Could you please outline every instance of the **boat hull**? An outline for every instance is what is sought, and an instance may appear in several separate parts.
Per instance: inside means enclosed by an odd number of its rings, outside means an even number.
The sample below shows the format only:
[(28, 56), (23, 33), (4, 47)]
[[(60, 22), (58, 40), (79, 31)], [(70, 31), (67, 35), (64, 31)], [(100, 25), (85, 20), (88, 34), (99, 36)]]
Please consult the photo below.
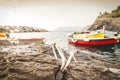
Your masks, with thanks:
[(113, 38), (103, 39), (90, 39), (89, 41), (82, 39), (73, 40), (72, 38), (70, 39), (68, 39), (68, 41), (70, 44), (81, 45), (91, 46), (95, 46), (108, 45), (115, 44), (119, 41), (118, 40)]
[(45, 39), (46, 38), (32, 38), (30, 39), (19, 39), (19, 43), (21, 44), (25, 44), (34, 43), (43, 44)]

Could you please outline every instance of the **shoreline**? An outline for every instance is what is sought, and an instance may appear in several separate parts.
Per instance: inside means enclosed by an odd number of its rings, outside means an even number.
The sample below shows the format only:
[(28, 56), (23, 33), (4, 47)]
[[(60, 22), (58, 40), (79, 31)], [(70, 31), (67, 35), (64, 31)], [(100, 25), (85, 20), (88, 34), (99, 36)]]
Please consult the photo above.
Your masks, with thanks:
[[(16, 45), (14, 44), (10, 45), (6, 45), (0, 46), (0, 51), (1, 49), (0, 56), (0, 78), (2, 80), (6, 80), (4, 79), (13, 80), (19, 80), (23, 79), (34, 80), (60, 80), (64, 78), (64, 80), (74, 79), (75, 80), (81, 79), (98, 80), (107, 80), (105, 79), (109, 80), (113, 79), (116, 80), (120, 79), (120, 63), (116, 62), (108, 61), (106, 61), (101, 57), (96, 56), (87, 54), (87, 55), (78, 51), (75, 53), (75, 57), (77, 61), (76, 63), (73, 59), (67, 68), (64, 72), (60, 72), (59, 70), (61, 65), (61, 60), (57, 51), (58, 59), (54, 59), (56, 58), (54, 57), (51, 45), (43, 44), (38, 44), (32, 43), (30, 44), (22, 44)], [(67, 59), (70, 56), (68, 52), (64, 51), (64, 53)], [(2, 67), (3, 66), (5, 67)]]

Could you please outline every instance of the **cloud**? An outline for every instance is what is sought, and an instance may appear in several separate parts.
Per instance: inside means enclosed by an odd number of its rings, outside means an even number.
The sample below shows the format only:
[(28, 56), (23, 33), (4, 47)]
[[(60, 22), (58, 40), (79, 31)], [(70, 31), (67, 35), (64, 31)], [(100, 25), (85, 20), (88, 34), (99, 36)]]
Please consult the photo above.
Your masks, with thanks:
[[(99, 12), (110, 11), (113, 9), (115, 9), (118, 4), (120, 3), (120, 0), (115, 1), (114, 3), (114, 0), (0, 0), (0, 24), (9, 25), (17, 25), (33, 26), (42, 27), (46, 29), (51, 29), (63, 26), (83, 26), (87, 25), (92, 24), (92, 23), (99, 14)], [(119, 1), (119, 3), (117, 2)]]

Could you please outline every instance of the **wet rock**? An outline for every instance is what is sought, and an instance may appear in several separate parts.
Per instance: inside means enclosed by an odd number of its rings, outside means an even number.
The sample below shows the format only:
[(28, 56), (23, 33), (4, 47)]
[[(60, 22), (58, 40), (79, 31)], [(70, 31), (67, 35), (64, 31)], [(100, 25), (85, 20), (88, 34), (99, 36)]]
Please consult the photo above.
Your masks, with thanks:
[(74, 63), (76, 62), (72, 62), (69, 66), (66, 73), (66, 80), (119, 80), (120, 78), (120, 63), (116, 62), (112, 62), (104, 60), (103, 58), (99, 56), (95, 56), (79, 52), (77, 53), (79, 54), (75, 54), (75, 56), (78, 62)]
[(7, 60), (5, 58), (4, 53), (0, 53), (0, 80), (2, 80), (6, 79), (7, 75), (8, 77), (8, 73)]
[[(120, 78), (120, 63), (116, 62), (112, 62), (104, 60), (101, 56), (97, 56), (91, 55), (77, 51), (77, 53), (75, 53), (75, 57), (77, 61), (76, 63), (73, 59), (72, 61), (65, 71), (61, 72), (60, 71), (61, 61), (59, 56), (57, 61), (53, 55), (53, 51), (52, 50), (51, 45), (41, 44), (40, 45), (31, 43), (33, 44), (21, 45), (7, 45), (1, 46), (0, 59), (0, 80), (119, 80)], [(69, 55), (67, 53), (65, 54), (68, 59)]]
[[(59, 63), (58, 64), (59, 60), (55, 60), (55, 58), (53, 56), (46, 54), (42, 52), (39, 52), (39, 49), (35, 48), (35, 46), (27, 45), (10, 45), (12, 46), (7, 46), (6, 49), (4, 47), (4, 51), (2, 48), (0, 59), (0, 80), (2, 79), (5, 80), (7, 77), (7, 80), (55, 80), (55, 76), (54, 76), (56, 72), (59, 67), (60, 64)], [(6, 60), (7, 59), (10, 62), (6, 62)], [(4, 54), (7, 53), (8, 53), (7, 56)], [(5, 55), (6, 57), (6, 58), (5, 60)]]
[(36, 80), (54, 80), (54, 74), (58, 67), (56, 62), (55, 62), (54, 58), (48, 55), (47, 55), (41, 54), (43, 55), (35, 55), (34, 57), (32, 56), (27, 56), (20, 58), (22, 57), (16, 57), (13, 59), (9, 61), (13, 63), (10, 63), (9, 71), (10, 73), (9, 78), (11, 79), (15, 79), (17, 80), (18, 78), (21, 79)]
[(10, 45), (11, 44), (10, 41), (6, 40), (0, 40), (0, 44), (3, 45)]

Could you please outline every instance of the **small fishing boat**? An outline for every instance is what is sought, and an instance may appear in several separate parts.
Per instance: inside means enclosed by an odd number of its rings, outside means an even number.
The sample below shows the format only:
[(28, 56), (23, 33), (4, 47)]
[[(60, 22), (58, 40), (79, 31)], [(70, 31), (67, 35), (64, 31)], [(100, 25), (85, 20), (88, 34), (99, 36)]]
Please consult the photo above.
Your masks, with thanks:
[(80, 45), (91, 46), (95, 46), (108, 45), (115, 44), (119, 42), (119, 39), (115, 37), (109, 37), (105, 35), (105, 32), (104, 27), (102, 32), (92, 33), (87, 33), (89, 32), (85, 33), (86, 32), (82, 33), (76, 33), (71, 36), (70, 37), (68, 40), (69, 43), (71, 44)]
[(9, 36), (5, 33), (0, 33), (0, 39), (4, 39), (8, 37)]
[(67, 40), (69, 41), (68, 42), (71, 44), (80, 45), (93, 46), (107, 45), (115, 44), (119, 42), (119, 40), (114, 38), (98, 38), (94, 39), (96, 38), (92, 39), (86, 39), (88, 38), (84, 39), (79, 39), (71, 38)]
[(10, 44), (9, 40), (8, 36), (9, 38), (9, 34), (5, 33), (0, 33), (0, 42), (1, 46), (2, 44), (6, 45)]
[(27, 44), (32, 43), (36, 43), (40, 44), (45, 42), (45, 38), (27, 38), (25, 39), (18, 39), (20, 44)]

